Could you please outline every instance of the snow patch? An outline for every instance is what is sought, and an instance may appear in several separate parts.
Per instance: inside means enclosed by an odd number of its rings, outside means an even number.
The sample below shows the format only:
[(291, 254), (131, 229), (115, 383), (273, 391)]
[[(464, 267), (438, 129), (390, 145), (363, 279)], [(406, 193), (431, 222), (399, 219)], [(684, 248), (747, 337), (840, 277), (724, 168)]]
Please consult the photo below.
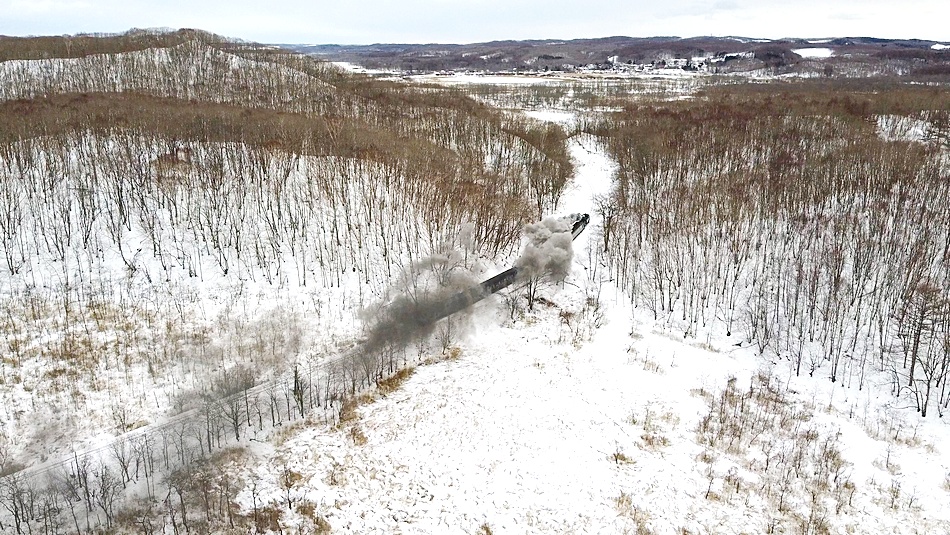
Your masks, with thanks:
[(537, 76), (499, 75), (468, 73), (459, 73), (461, 74), (441, 75), (420, 75), (407, 77), (411, 80), (426, 83), (434, 82), (446, 84), (461, 84), (513, 85), (551, 84), (560, 81), (551, 77)]
[(834, 49), (826, 48), (813, 47), (815, 48), (806, 48), (794, 49), (791, 51), (804, 58), (813, 59), (823, 59), (831, 57), (834, 55)]
[(879, 136), (886, 141), (901, 141), (924, 142), (928, 137), (931, 128), (929, 123), (922, 119), (897, 115), (882, 115), (877, 118), (877, 128)]

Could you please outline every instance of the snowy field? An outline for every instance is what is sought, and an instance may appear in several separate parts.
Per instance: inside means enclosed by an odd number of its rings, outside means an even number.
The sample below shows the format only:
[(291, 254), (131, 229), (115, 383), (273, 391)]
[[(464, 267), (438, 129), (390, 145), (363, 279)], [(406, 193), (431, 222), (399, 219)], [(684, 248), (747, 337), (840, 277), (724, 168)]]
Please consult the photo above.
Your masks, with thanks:
[(537, 73), (528, 75), (506, 74), (494, 74), (488, 73), (482, 74), (468, 73), (446, 74), (430, 74), (407, 76), (409, 80), (422, 83), (435, 83), (449, 85), (464, 85), (477, 84), (507, 86), (538, 85), (553, 85), (571, 82), (589, 82), (619, 80), (689, 80), (703, 77), (702, 73), (678, 69), (670, 68), (668, 69), (655, 69), (643, 72), (609, 72), (597, 71), (570, 73), (565, 72)]
[(834, 55), (834, 51), (830, 48), (816, 47), (814, 48), (808, 48), (792, 49), (793, 52), (804, 58), (818, 58), (823, 59), (831, 57)]

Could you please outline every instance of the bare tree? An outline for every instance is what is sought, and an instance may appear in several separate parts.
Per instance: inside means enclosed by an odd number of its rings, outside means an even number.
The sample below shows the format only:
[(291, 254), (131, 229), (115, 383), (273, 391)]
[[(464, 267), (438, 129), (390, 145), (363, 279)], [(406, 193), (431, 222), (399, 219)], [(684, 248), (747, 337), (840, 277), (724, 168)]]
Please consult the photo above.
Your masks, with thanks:
[(918, 410), (922, 416), (926, 416), (934, 388), (939, 388), (946, 375), (946, 357), (939, 331), (950, 311), (950, 302), (944, 297), (941, 289), (927, 282), (914, 283), (903, 295), (899, 319), (899, 335), (903, 342), (905, 367), (909, 364), (907, 375), (907, 385), (914, 392)]
[(121, 500), (123, 485), (121, 478), (115, 476), (107, 466), (103, 464), (98, 469), (93, 472), (93, 477), (92, 498), (96, 506), (102, 511), (105, 516), (107, 528), (111, 528), (115, 519), (116, 507)]

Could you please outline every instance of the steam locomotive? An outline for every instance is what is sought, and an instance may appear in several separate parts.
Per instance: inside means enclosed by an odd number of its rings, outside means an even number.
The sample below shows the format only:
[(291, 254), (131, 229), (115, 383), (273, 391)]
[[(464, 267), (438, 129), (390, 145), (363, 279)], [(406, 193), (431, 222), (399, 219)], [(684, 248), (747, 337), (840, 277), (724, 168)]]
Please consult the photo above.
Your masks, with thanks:
[[(434, 323), (439, 320), (460, 311), (497, 292), (513, 284), (518, 280), (519, 267), (512, 267), (496, 275), (467, 290), (460, 292), (445, 300), (442, 305), (429, 313), (416, 318), (419, 324), (424, 325)], [(578, 213), (565, 216), (571, 226), (572, 239), (576, 239), (586, 227), (590, 220), (589, 214), (583, 213)]]

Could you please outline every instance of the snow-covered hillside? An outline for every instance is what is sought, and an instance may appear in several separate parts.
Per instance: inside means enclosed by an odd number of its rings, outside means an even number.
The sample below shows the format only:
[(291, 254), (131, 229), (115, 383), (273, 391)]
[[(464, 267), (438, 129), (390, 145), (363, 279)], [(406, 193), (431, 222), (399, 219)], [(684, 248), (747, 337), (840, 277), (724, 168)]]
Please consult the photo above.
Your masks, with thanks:
[[(0, 142), (0, 316), (0, 506), (0, 530), (28, 531), (40, 525), (55, 533), (77, 531), (80, 517), (93, 529), (116, 529), (118, 508), (132, 507), (134, 495), (156, 499), (180, 467), (191, 467), (212, 451), (268, 437), (274, 426), (317, 413), (332, 421), (343, 398), (395, 369), (395, 351), (338, 358), (367, 332), (374, 306), (388, 301), (403, 281), (420, 287), (413, 270), (441, 270), (445, 284), (456, 282), (446, 273), (460, 267), (481, 275), (489, 256), (510, 253), (522, 225), (548, 206), (571, 166), (559, 130), (502, 114), (459, 95), (442, 95), (355, 78), (308, 59), (187, 35), (185, 44), (127, 52), (1, 61)], [(39, 494), (53, 501), (44, 505), (27, 497)], [(121, 35), (108, 46), (129, 48)], [(233, 417), (224, 426), (225, 403)]]
[[(940, 416), (947, 409), (950, 354), (950, 272), (944, 221), (929, 216), (947, 213), (947, 116), (921, 88), (887, 93), (875, 101), (804, 85), (775, 99), (765, 85), (718, 87), (693, 75), (637, 80), (436, 76), (408, 82), (355, 77), (297, 58), (196, 39), (170, 48), (0, 63), (0, 153), (0, 533), (638, 533), (950, 533), (950, 428)], [(433, 295), (459, 291), (519, 261), (519, 232), (539, 218), (589, 212), (590, 225), (573, 244), (573, 267), (564, 282), (540, 282), (536, 300), (519, 284), (431, 327), (415, 316)], [(906, 281), (910, 258), (920, 278)]]

